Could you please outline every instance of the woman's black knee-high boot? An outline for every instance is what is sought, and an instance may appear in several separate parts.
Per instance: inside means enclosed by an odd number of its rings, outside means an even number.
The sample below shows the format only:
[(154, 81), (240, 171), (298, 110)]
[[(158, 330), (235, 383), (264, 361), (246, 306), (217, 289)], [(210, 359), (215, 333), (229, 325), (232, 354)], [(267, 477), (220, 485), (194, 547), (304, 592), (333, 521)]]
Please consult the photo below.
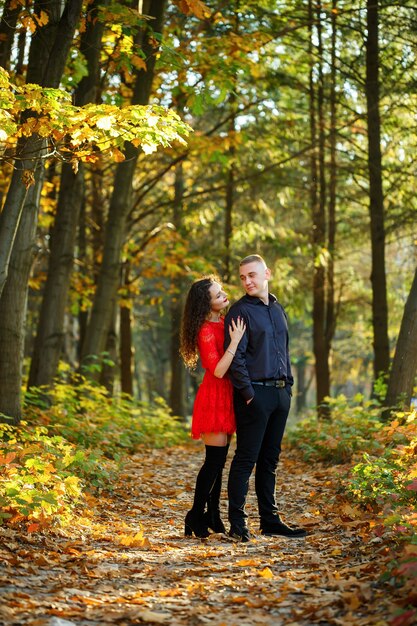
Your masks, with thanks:
[(187, 514), (185, 520), (185, 535), (190, 536), (193, 534), (198, 537), (203, 538), (209, 535), (208, 525), (205, 513), (205, 507), (219, 472), (223, 469), (227, 452), (226, 447), (209, 446), (205, 445), (206, 457), (197, 477), (192, 509)]
[(207, 502), (206, 522), (208, 527), (216, 533), (225, 533), (226, 529), (220, 515), (220, 500), (222, 485), (223, 470), (226, 460), (229, 447), (229, 443), (222, 449), (224, 452), (224, 458), (223, 465), (219, 471), (212, 489), (209, 495)]

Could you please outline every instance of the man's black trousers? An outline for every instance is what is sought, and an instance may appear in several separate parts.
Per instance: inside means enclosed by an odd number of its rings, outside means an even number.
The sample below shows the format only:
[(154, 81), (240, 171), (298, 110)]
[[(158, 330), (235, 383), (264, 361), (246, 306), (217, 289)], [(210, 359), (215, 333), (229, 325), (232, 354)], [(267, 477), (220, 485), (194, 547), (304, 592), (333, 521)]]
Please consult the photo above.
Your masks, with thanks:
[(250, 477), (256, 463), (255, 486), (261, 522), (273, 522), (278, 514), (275, 497), (276, 471), (281, 450), (281, 444), (291, 403), (291, 389), (288, 385), (283, 388), (255, 385), (255, 398), (248, 404), (238, 391), (234, 389), (234, 406), (237, 426), (236, 439), (236, 450), (231, 465), (228, 483), (229, 513), (229, 520), (232, 527), (240, 529), (246, 525), (246, 518), (245, 505)]

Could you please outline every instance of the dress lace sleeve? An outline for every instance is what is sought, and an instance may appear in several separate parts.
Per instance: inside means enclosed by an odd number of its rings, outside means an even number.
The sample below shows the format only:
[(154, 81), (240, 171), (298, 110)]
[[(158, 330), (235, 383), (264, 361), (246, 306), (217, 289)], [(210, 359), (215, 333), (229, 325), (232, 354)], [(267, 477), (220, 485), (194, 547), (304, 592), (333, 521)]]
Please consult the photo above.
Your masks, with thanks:
[(204, 324), (201, 329), (198, 336), (198, 345), (200, 353), (201, 362), (204, 369), (209, 370), (213, 375), (215, 369), (223, 354), (218, 347), (215, 334), (209, 325)]

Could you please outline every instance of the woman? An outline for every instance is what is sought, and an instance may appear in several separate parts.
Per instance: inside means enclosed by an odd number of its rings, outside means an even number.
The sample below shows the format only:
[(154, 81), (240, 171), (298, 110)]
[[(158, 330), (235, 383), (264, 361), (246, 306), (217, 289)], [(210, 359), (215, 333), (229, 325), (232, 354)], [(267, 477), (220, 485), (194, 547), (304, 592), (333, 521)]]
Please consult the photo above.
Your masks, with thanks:
[(205, 446), (205, 460), (197, 476), (193, 505), (185, 519), (185, 536), (205, 537), (209, 536), (209, 528), (216, 532), (225, 532), (225, 528), (220, 516), (219, 503), (220, 499), (222, 476), (231, 437), (235, 430), (235, 421), (233, 409), (232, 386), (229, 380), (224, 377), (231, 363), (237, 347), (245, 331), (245, 326), (242, 320), (232, 321), (229, 331), (231, 341), (226, 352), (224, 352), (224, 319), (220, 313), (229, 303), (228, 299), (216, 277), (210, 276), (195, 282), (189, 290), (182, 319), (180, 352), (186, 366), (191, 369), (196, 366), (199, 353), (205, 373), (194, 402), (191, 433), (194, 439), (203, 439)]

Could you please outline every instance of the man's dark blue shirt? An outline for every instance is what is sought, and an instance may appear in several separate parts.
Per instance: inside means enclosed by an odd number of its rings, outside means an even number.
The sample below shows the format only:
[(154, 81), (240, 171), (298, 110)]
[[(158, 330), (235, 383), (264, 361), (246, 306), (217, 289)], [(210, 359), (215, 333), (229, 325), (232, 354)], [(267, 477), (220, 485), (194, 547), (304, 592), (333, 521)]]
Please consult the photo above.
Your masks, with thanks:
[(267, 306), (260, 298), (245, 295), (231, 307), (225, 318), (225, 350), (229, 346), (230, 340), (228, 329), (232, 319), (236, 321), (239, 316), (243, 319), (246, 325), (246, 330), (237, 348), (235, 356), (229, 369), (229, 376), (235, 388), (239, 390), (247, 401), (254, 396), (254, 391), (251, 381), (278, 380), (284, 380), (291, 386), (294, 381), (291, 370), (288, 342), (288, 328), (286, 316), (283, 308), (274, 295), (269, 294), (269, 302)]

